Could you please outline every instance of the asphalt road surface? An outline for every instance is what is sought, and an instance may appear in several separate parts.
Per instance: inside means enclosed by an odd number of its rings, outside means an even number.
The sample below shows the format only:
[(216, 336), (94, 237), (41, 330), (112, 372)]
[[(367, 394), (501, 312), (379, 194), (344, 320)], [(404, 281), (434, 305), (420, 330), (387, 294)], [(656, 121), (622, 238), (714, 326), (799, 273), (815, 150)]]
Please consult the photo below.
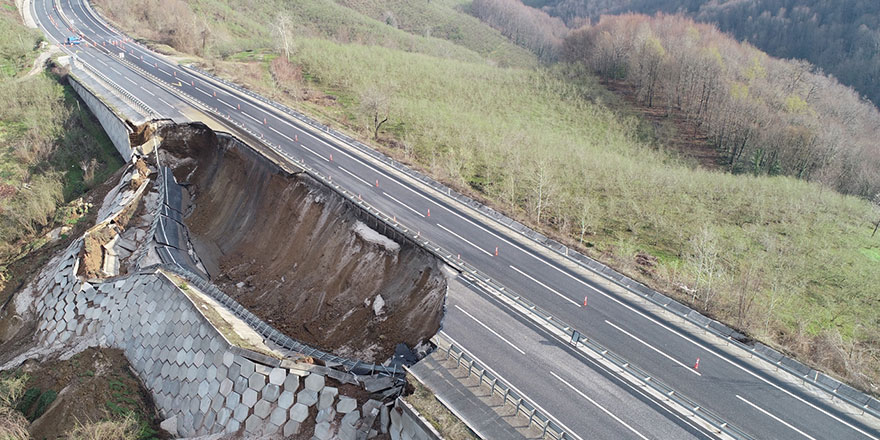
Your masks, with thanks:
[[(632, 296), (606, 287), (584, 269), (577, 269), (527, 243), (521, 235), (369, 159), (354, 148), (316, 136), (276, 110), (219, 83), (205, 81), (107, 28), (78, 0), (35, 0), (31, 7), (38, 23), (50, 39), (61, 42), (74, 32), (83, 34), (88, 45), (71, 46), (78, 60), (86, 62), (163, 115), (177, 120), (186, 105), (176, 92), (184, 92), (257, 133), (333, 181), (443, 248), (460, 254), (462, 260), (547, 311), (756, 438), (803, 439), (880, 439), (878, 430), (797, 386), (755, 368), (750, 363), (716, 348), (691, 325), (673, 322), (641, 306)], [(668, 438), (699, 437), (704, 434), (628, 388), (593, 363), (571, 352), (545, 336), (508, 324), (519, 318), (500, 308), (490, 315), (488, 305), (477, 307), (463, 299), (461, 304), (451, 302), (445, 332), (529, 395), (584, 438)], [(487, 326), (467, 327), (468, 319), (456, 306), (479, 318)], [(578, 391), (608, 405), (608, 413), (589, 403)], [(150, 75), (153, 79), (119, 61), (119, 54)], [(521, 349), (516, 350), (487, 330), (491, 329)], [(580, 405), (581, 413), (561, 410), (569, 405)], [(633, 409), (627, 402), (640, 401), (641, 408)], [(699, 370), (692, 368), (697, 357), (701, 360)], [(628, 429), (614, 418), (619, 418), (635, 429)], [(157, 86), (155, 78), (167, 83), (165, 87)], [(645, 406), (657, 409), (650, 417)], [(582, 306), (586, 296), (589, 306)]]

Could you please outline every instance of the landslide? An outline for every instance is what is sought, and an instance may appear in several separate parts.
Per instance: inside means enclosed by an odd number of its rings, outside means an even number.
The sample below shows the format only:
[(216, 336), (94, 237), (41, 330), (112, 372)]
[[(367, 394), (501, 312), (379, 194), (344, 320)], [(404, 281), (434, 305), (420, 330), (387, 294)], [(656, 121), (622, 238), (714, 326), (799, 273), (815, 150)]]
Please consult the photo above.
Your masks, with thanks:
[(395, 344), (404, 343), (411, 347), (431, 337), (439, 328), (446, 288), (446, 279), (437, 260), (422, 249), (408, 243), (400, 245), (369, 229), (355, 217), (358, 210), (325, 186), (306, 175), (288, 173), (235, 139), (217, 136), (205, 127), (189, 126), (187, 130), (172, 129), (163, 134), (163, 151), (173, 157), (175, 178), (189, 189), (192, 208), (185, 220), (196, 252), (216, 285), (255, 314), (289, 336), (333, 353), (379, 363), (393, 355)]

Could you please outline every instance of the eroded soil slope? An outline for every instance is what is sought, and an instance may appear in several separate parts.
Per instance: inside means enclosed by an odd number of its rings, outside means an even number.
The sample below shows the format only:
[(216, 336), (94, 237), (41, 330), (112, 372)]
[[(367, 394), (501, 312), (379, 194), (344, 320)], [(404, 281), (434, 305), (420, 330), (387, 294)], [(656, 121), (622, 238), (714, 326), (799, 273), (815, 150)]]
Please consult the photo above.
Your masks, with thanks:
[(188, 183), (193, 206), (186, 220), (197, 252), (215, 284), (253, 312), (290, 336), (323, 349), (365, 360), (382, 361), (390, 357), (396, 344), (403, 342), (411, 346), (431, 337), (439, 328), (447, 281), (433, 256), (410, 244), (398, 245), (357, 220), (355, 208), (320, 183), (303, 174), (289, 174), (239, 142), (214, 136), (209, 130), (204, 129), (176, 145), (172, 135), (165, 135), (164, 150), (177, 157), (174, 174), (179, 182)]

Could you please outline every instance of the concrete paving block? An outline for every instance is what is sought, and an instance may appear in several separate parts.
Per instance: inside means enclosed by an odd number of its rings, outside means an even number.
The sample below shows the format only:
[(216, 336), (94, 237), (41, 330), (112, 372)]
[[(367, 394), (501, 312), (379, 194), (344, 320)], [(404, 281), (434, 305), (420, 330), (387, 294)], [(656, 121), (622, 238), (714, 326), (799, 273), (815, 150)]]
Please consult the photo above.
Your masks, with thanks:
[(199, 368), (195, 366), (191, 365), (187, 367), (186, 379), (189, 381), (194, 382), (198, 380), (198, 378)]
[(229, 393), (226, 397), (226, 407), (233, 409), (237, 407), (241, 402), (241, 395), (233, 391)]
[(318, 393), (307, 389), (298, 392), (296, 400), (298, 404), (300, 403), (309, 407), (315, 405), (318, 401)]
[(288, 422), (284, 424), (282, 434), (286, 437), (290, 437), (294, 436), (299, 433), (300, 427), (300, 423), (293, 420), (289, 420)]
[[(207, 380), (208, 384), (208, 394), (209, 396), (214, 395), (219, 393), (219, 389), (220, 383), (218, 380), (214, 379), (209, 379)], [(202, 372), (205, 370), (201, 370)]]
[(226, 407), (224, 407), (217, 411), (216, 416), (216, 421), (217, 425), (221, 426), (225, 426), (231, 417), (233, 411)]
[(328, 422), (332, 422), (336, 416), (336, 412), (331, 406), (322, 410), (319, 410), (316, 417), (316, 423)]
[(262, 434), (262, 427), (264, 420), (256, 415), (257, 414), (253, 414), (247, 418), (244, 425), (246, 434), (252, 436), (258, 436)]
[(253, 407), (257, 403), (258, 397), (257, 391), (249, 388), (242, 393), (242, 403), (249, 407)]
[(339, 396), (339, 401), (336, 406), (337, 412), (344, 414), (348, 414), (356, 410), (357, 406), (357, 400), (346, 396)]
[(319, 394), (319, 398), (318, 409), (319, 411), (333, 406), (335, 399), (338, 394), (338, 389), (334, 387), (324, 387)]
[[(202, 404), (201, 397), (195, 396), (188, 401), (189, 414), (185, 414), (188, 415), (198, 413)], [(207, 402), (206, 408), (210, 406), (210, 399)], [(187, 406), (182, 407), (187, 409)]]
[(226, 425), (225, 433), (236, 433), (240, 430), (241, 426), (241, 422), (236, 419), (232, 418), (231, 418)]
[(220, 394), (215, 394), (211, 400), (211, 408), (214, 412), (218, 411), (224, 406), (225, 400), (225, 396)]
[(270, 402), (260, 399), (254, 406), (254, 414), (264, 419), (268, 417), (271, 412), (272, 406)]
[(248, 388), (248, 378), (244, 376), (238, 376), (233, 379), (233, 390), (240, 394), (244, 393)]
[(291, 420), (301, 423), (305, 421), (309, 415), (309, 406), (302, 403), (297, 403), (291, 407), (289, 414)]
[(287, 371), (282, 368), (273, 368), (269, 374), (269, 383), (276, 385), (283, 385), (285, 380), (287, 376)]
[(289, 408), (293, 405), (295, 397), (293, 393), (289, 391), (284, 391), (279, 395), (278, 399), (278, 403), (277, 403), (279, 407), (285, 409), (285, 410)]
[(250, 413), (250, 407), (241, 403), (240, 405), (235, 408), (233, 412), (233, 418), (238, 421), (243, 423), (247, 417)]
[(205, 356), (203, 351), (199, 351), (195, 353), (193, 360), (193, 364), (198, 367), (201, 367), (204, 363)]
[(175, 359), (177, 364), (182, 365), (186, 364), (185, 363), (186, 356), (186, 352), (182, 351), (178, 351)]
[(206, 413), (202, 423), (202, 427), (205, 431), (210, 432), (214, 425), (217, 416), (217, 412), (211, 411)]
[(341, 425), (354, 427), (360, 418), (360, 413), (358, 410), (354, 410), (346, 414), (345, 414), (341, 421)]
[(227, 378), (223, 378), (223, 379), (220, 383), (219, 393), (223, 396), (228, 396), (230, 392), (232, 392), (233, 385), (233, 381)]
[(262, 398), (267, 401), (271, 402), (275, 402), (278, 398), (281, 392), (281, 388), (277, 385), (273, 384), (267, 384), (262, 391)]
[(267, 377), (263, 374), (259, 372), (255, 372), (250, 375), (248, 383), (249, 388), (258, 391), (262, 390), (265, 386)]
[(357, 440), (357, 430), (352, 426), (343, 424), (339, 426), (339, 428), (336, 434), (336, 439), (341, 440)]
[(284, 382), (283, 387), (285, 391), (296, 392), (299, 386), (299, 376), (291, 374), (285, 378)]
[(207, 368), (202, 368), (205, 372), (204, 377), (209, 380), (214, 379), (219, 381), (226, 378), (226, 375), (224, 374), (221, 376), (217, 374), (217, 367), (213, 365), (208, 365)]
[(314, 434), (314, 438), (318, 440), (329, 440), (332, 436), (331, 426), (329, 422), (325, 422), (316, 424)]
[(318, 393), (323, 388), (325, 384), (325, 380), (324, 376), (314, 373), (310, 373), (305, 379), (305, 389), (311, 391)]
[(210, 375), (220, 380), (228, 377), (228, 367), (221, 365), (217, 366), (213, 365), (210, 365), (208, 370)]
[[(218, 337), (209, 337), (209, 347), (210, 351), (215, 352), (216, 352), (220, 351), (221, 347), (221, 343)], [(231, 359), (230, 362), (231, 364)], [(225, 361), (224, 364), (225, 366)]]
[(279, 407), (275, 407), (272, 411), (269, 418), (269, 422), (276, 425), (280, 426), (284, 425), (288, 418), (288, 413), (286, 409)]
[(203, 414), (207, 412), (211, 409), (212, 401), (212, 400), (209, 396), (205, 396), (198, 399), (199, 403), (198, 412)]
[(173, 436), (178, 436), (178, 419), (176, 415), (168, 418), (159, 423), (161, 428), (169, 433)]
[(235, 363), (240, 365), (240, 374), (249, 378), (255, 371), (253, 362), (240, 356), (235, 356)]

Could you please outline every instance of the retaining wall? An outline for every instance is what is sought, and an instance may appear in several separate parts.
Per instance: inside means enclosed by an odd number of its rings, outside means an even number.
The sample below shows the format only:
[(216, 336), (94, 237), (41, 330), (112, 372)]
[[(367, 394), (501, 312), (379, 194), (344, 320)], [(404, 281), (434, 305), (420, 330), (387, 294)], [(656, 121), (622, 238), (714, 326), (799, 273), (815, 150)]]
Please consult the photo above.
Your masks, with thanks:
[(401, 398), (398, 398), (390, 412), (390, 420), (389, 433), (392, 440), (442, 440), (442, 436), (414, 408)]
[(98, 96), (85, 86), (73, 75), (68, 75), (68, 79), (70, 84), (96, 117), (113, 143), (117, 150), (126, 162), (132, 161), (132, 150), (130, 141), (130, 137), (132, 130), (126, 122), (117, 116), (112, 109), (103, 102)]
[[(259, 335), (246, 347), (262, 347), (263, 353), (258, 353), (231, 343), (225, 335), (233, 334), (240, 338), (252, 329), (220, 331), (202, 312), (223, 310), (185, 278), (155, 267), (112, 279), (86, 280), (77, 276), (84, 239), (80, 238), (50, 262), (27, 288), (19, 292), (15, 303), (28, 304), (37, 328), (34, 334), (34, 345), (0, 369), (15, 368), (26, 360), (61, 353), (63, 358), (93, 345), (123, 349), (134, 370), (151, 392), (157, 407), (164, 418), (163, 427), (176, 436), (189, 437), (216, 434), (242, 435), (246, 438), (279, 438), (297, 434), (304, 423), (312, 427), (307, 434), (321, 440), (365, 438), (387, 428), (387, 412), (380, 401), (346, 397), (334, 383), (360, 384), (369, 391), (386, 389), (384, 382), (393, 383), (390, 378), (365, 378), (288, 358), (274, 357)], [(114, 197), (104, 202), (111, 207), (101, 220), (110, 219), (137, 201), (132, 191), (122, 190), (128, 182), (124, 175)], [(224, 323), (237, 328), (238, 320), (226, 317)]]

